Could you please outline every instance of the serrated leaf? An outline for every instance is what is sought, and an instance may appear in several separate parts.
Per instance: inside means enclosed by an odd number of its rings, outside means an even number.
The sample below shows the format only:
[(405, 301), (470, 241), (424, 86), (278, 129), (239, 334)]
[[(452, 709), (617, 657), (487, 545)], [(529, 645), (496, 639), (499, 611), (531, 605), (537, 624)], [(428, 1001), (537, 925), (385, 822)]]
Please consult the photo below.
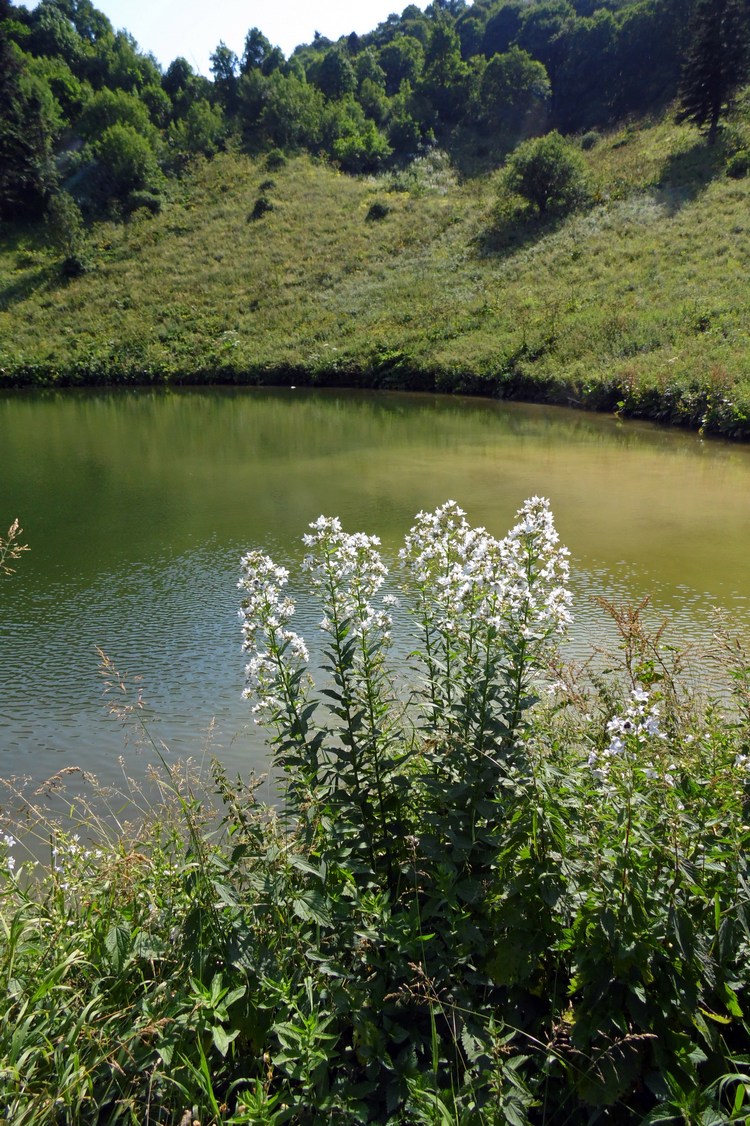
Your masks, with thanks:
[(147, 961), (157, 961), (162, 959), (165, 955), (166, 948), (164, 942), (158, 938), (145, 932), (139, 932), (135, 937), (132, 946), (132, 952), (134, 956)]
[(234, 908), (238, 906), (237, 900), (234, 897), (229, 890), (226, 885), (217, 881), (213, 881), (214, 890), (218, 896), (221, 904)]
[(297, 870), (314, 876), (320, 880), (322, 877), (322, 873), (320, 868), (305, 858), (291, 852), (288, 859), (291, 866)]
[(293, 900), (292, 909), (295, 915), (304, 922), (314, 922), (322, 926), (330, 927), (332, 923), (331, 918), (326, 906), (326, 901), (319, 891), (310, 890), (301, 893)]
[(131, 937), (130, 927), (126, 924), (115, 924), (109, 928), (104, 941), (105, 948), (110, 958), (110, 966), (117, 972), (121, 969), (130, 951)]

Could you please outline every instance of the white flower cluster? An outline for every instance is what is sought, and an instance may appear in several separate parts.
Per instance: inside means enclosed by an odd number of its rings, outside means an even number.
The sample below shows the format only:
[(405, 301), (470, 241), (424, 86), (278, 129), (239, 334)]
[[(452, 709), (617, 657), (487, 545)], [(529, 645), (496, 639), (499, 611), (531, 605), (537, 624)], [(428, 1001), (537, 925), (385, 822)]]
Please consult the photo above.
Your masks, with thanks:
[(465, 512), (452, 500), (430, 513), (420, 512), (399, 556), (420, 591), (422, 613), (430, 603), (436, 627), (443, 633), (467, 636), (481, 622), (498, 632), (529, 640), (544, 639), (564, 632), (571, 621), (570, 606), (568, 551), (561, 547), (547, 499), (532, 496), (518, 512), (518, 522), (503, 540), (497, 541), (482, 527), (472, 528), (465, 519)]
[(9, 873), (13, 876), (16, 866), (16, 857), (9, 851), (16, 846), (17, 841), (11, 834), (7, 833), (3, 835), (3, 842), (5, 845), (7, 850), (9, 850), (6, 856), (6, 866)]
[(243, 573), (238, 585), (244, 596), (239, 615), (242, 623), (243, 639), (243, 651), (250, 656), (245, 671), (247, 684), (243, 694), (247, 698), (257, 695), (260, 702), (254, 709), (256, 716), (278, 703), (278, 681), (286, 665), (284, 659), (288, 653), (296, 663), (305, 664), (309, 663), (309, 653), (302, 637), (287, 627), (295, 611), (294, 601), (284, 592), (289, 576), (288, 570), (275, 564), (271, 558), (259, 551), (251, 551), (242, 558), (241, 565)]
[(505, 620), (527, 640), (541, 639), (564, 633), (572, 620), (570, 609), (572, 596), (567, 586), (569, 579), (569, 550), (560, 546), (548, 499), (535, 496), (528, 500), (517, 514), (519, 521), (499, 544), (501, 578), (498, 588)]
[(364, 637), (375, 630), (385, 642), (389, 638), (392, 622), (386, 607), (394, 603), (392, 596), (384, 596), (381, 607), (376, 608), (371, 601), (380, 589), (389, 572), (379, 553), (380, 538), (362, 533), (345, 533), (338, 518), (322, 516), (310, 524), (311, 532), (303, 537), (303, 544), (311, 550), (304, 559), (304, 568), (310, 574), (313, 588), (321, 597), (327, 612), (320, 625), (323, 631), (334, 634), (346, 621), (349, 631), (355, 636)]
[(78, 833), (70, 835), (61, 832), (56, 838), (56, 842), (52, 849), (52, 859), (53, 871), (59, 880), (59, 887), (63, 890), (67, 890), (78, 881), (86, 878), (93, 866), (103, 859), (103, 852), (100, 848), (91, 849), (84, 847), (80, 842), (80, 837)]
[(630, 701), (624, 715), (614, 717), (606, 724), (610, 740), (608, 745), (602, 752), (592, 751), (588, 759), (588, 765), (594, 777), (606, 784), (610, 781), (611, 769), (615, 762), (629, 760), (650, 780), (662, 779), (668, 786), (674, 786), (674, 777), (670, 772), (674, 767), (663, 773), (659, 771), (650, 763), (644, 762), (644, 754), (653, 738), (664, 742), (668, 736), (660, 729), (658, 705), (651, 703), (649, 693), (640, 687), (632, 691)]
[(494, 542), (483, 528), (473, 529), (465, 519), (465, 513), (454, 500), (450, 500), (431, 513), (419, 512), (399, 554), (402, 563), (408, 570), (417, 588), (420, 613), (429, 612), (438, 630), (449, 635), (458, 635), (466, 625), (467, 613), (475, 604), (481, 565)]
[[(533, 496), (519, 511), (517, 524), (503, 540), (496, 540), (483, 528), (471, 528), (456, 501), (449, 501), (431, 513), (419, 512), (399, 557), (409, 576), (409, 598), (416, 597), (416, 613), (422, 628), (432, 683), (430, 697), (433, 711), (463, 709), (465, 729), (469, 730), (475, 699), (481, 700), (476, 722), (482, 731), (496, 693), (499, 667), (513, 687), (513, 715), (519, 710), (525, 689), (546, 645), (570, 623), (567, 552), (560, 547), (547, 500)], [(344, 532), (338, 517), (319, 516), (302, 539), (308, 551), (303, 564), (323, 608), (322, 630), (329, 635), (337, 676), (352, 676), (347, 692), (365, 690), (369, 708), (372, 704), (374, 678), (385, 677), (385, 654), (391, 637), (393, 596), (377, 597), (389, 573), (380, 555), (379, 537)], [(310, 659), (303, 639), (288, 627), (296, 608), (286, 592), (288, 572), (259, 551), (251, 551), (242, 559), (242, 624), (247, 662), (245, 697), (256, 696), (255, 719), (281, 724), (285, 715), (299, 714), (298, 706), (309, 682), (302, 683), (300, 672)]]

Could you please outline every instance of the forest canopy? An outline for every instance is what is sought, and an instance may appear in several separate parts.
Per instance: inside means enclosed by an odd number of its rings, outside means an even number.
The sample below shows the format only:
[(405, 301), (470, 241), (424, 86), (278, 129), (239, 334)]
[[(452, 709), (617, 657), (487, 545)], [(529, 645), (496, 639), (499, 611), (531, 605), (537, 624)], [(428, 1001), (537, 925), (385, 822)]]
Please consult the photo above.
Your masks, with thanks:
[(199, 75), (184, 58), (175, 58), (165, 70), (124, 31), (117, 31), (89, 0), (43, 0), (33, 9), (0, 0), (0, 219), (36, 220), (49, 211), (52, 198), (64, 191), (85, 216), (127, 214), (138, 206), (158, 210), (165, 183), (191, 160), (232, 146), (254, 154), (270, 150), (305, 151), (336, 162), (344, 172), (362, 174), (404, 164), (439, 143), (471, 172), (496, 167), (522, 142), (557, 130), (564, 135), (609, 126), (630, 116), (659, 111), (680, 95), (684, 113), (715, 137), (719, 119), (747, 74), (747, 0), (476, 0), (436, 0), (423, 11), (413, 3), (363, 35), (351, 34), (333, 42), (320, 34), (287, 57), (255, 26), (248, 30), (241, 56), (220, 41), (211, 57), (211, 78)]

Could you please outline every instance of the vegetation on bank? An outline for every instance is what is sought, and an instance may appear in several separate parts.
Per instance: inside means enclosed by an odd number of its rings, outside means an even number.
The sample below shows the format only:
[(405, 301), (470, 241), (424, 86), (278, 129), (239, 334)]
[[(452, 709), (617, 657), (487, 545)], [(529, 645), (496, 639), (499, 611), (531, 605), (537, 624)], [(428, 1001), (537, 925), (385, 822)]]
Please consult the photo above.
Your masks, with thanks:
[[(0, 973), (7, 1009), (0, 1030), (0, 1121), (17, 1126), (110, 1123), (228, 1126), (292, 1123), (476, 1124), (701, 1123), (745, 1122), (749, 1104), (750, 655), (724, 634), (697, 671), (660, 630), (648, 633), (637, 609), (610, 607), (622, 635), (619, 658), (607, 667), (567, 669), (554, 659), (554, 645), (569, 619), (568, 564), (545, 501), (532, 497), (503, 541), (470, 526), (454, 502), (418, 516), (401, 552), (398, 573), (415, 634), (408, 670), (394, 668), (389, 650), (393, 597), (381, 594), (387, 573), (375, 537), (345, 533), (337, 519), (321, 517), (310, 527), (304, 566), (323, 615), (317, 655), (296, 631), (285, 570), (257, 550), (243, 558), (241, 582), (248, 690), (257, 719), (267, 726), (285, 797), (280, 809), (262, 806), (249, 785), (215, 767), (212, 783), (162, 765), (149, 805), (130, 805), (131, 827), (73, 797), (64, 829), (45, 818), (43, 795), (17, 805), (9, 789), (3, 801), (0, 890)], [(137, 722), (138, 701), (105, 658), (104, 672), (115, 710)], [(50, 841), (50, 867), (30, 873), (21, 862), (21, 834)], [(714, 700), (696, 690), (695, 672), (717, 688)]]
[(474, 0), (437, 0), (423, 10), (412, 4), (365, 35), (299, 45), (288, 60), (256, 27), (249, 29), (241, 56), (221, 42), (212, 56), (210, 80), (177, 58), (164, 70), (87, 0), (43, 0), (33, 9), (0, 0), (0, 387), (167, 382), (303, 382), (431, 389), (540, 399), (649, 417), (734, 437), (750, 435), (746, 294), (741, 280), (747, 253), (748, 98), (741, 92), (750, 75), (750, 22), (744, 0)]
[(5, 387), (178, 382), (297, 383), (424, 389), (543, 400), (646, 417), (742, 439), (750, 436), (750, 319), (744, 265), (750, 254), (748, 179), (731, 174), (731, 161), (744, 151), (749, 126), (742, 101), (714, 147), (707, 147), (695, 127), (670, 119), (581, 138), (577, 156), (584, 166), (585, 194), (572, 213), (546, 212), (510, 192), (504, 171), (462, 181), (445, 152), (434, 150), (397, 172), (353, 178), (306, 156), (258, 160), (232, 152), (196, 164), (171, 189), (171, 198), (158, 215), (138, 210), (127, 222), (101, 221), (88, 231), (82, 251), (90, 271), (74, 279), (60, 275), (61, 255), (36, 228), (6, 226), (0, 252), (0, 381)]

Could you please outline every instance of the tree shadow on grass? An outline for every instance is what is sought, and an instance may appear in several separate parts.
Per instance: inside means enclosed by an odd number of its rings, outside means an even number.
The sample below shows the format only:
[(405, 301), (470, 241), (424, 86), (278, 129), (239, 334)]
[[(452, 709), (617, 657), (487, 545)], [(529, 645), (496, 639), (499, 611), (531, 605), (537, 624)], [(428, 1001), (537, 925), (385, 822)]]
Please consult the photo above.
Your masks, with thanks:
[(489, 225), (473, 240), (474, 249), (480, 257), (510, 257), (560, 229), (569, 218), (570, 214), (550, 213), (540, 216), (532, 211), (521, 208), (506, 212), (497, 212), (492, 218)]
[(699, 197), (713, 180), (723, 171), (726, 163), (726, 154), (724, 146), (719, 142), (712, 146), (708, 145), (704, 139), (699, 139), (690, 148), (669, 156), (665, 162), (658, 187), (661, 199), (671, 214), (678, 212), (683, 206)]
[(50, 264), (24, 273), (17, 281), (11, 283), (0, 289), (0, 311), (6, 311), (14, 305), (22, 302), (41, 290), (49, 291), (67, 283), (67, 279), (61, 274), (58, 264)]

